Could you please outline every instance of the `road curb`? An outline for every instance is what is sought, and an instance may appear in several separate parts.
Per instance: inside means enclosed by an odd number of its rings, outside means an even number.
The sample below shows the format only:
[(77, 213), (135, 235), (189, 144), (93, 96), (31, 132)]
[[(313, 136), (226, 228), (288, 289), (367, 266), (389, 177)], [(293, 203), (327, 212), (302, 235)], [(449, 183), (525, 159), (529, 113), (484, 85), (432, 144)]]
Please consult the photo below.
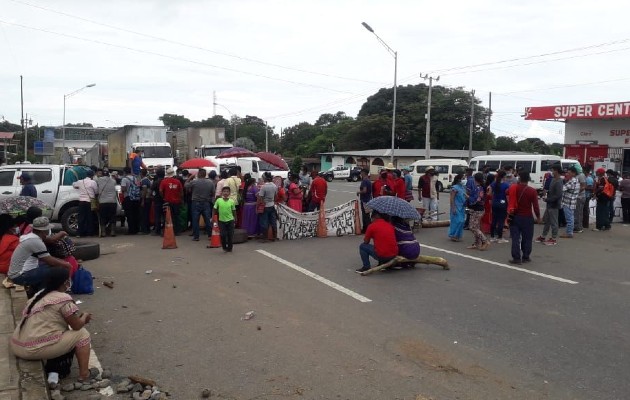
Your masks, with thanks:
[(2, 344), (0, 351), (0, 360), (8, 360), (4, 363), (6, 369), (0, 376), (7, 376), (8, 380), (2, 379), (0, 390), (0, 400), (46, 400), (50, 399), (47, 387), (45, 374), (42, 361), (30, 361), (17, 358), (9, 351), (9, 341), (16, 325), (20, 321), (22, 311), (27, 301), (26, 292), (17, 292), (13, 289), (5, 290), (0, 297), (0, 320), (3, 329), (0, 333)]

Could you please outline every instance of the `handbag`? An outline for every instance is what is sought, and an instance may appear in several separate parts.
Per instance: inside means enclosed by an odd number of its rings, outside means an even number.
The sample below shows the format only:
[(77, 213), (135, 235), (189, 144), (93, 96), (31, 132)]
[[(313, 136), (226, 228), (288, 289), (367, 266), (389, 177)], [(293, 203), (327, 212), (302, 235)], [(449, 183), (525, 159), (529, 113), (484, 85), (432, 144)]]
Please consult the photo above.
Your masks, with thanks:
[(75, 273), (73, 277), (71, 288), (72, 294), (93, 294), (94, 290), (92, 274), (86, 269), (82, 266), (79, 266), (79, 269)]
[(99, 209), (99, 202), (97, 198), (90, 198), (90, 203), (91, 211), (98, 211)]
[(72, 255), (76, 249), (74, 242), (68, 237), (64, 237), (64, 238), (57, 241), (53, 244), (49, 246), (49, 253), (54, 257), (64, 259), (67, 257)]

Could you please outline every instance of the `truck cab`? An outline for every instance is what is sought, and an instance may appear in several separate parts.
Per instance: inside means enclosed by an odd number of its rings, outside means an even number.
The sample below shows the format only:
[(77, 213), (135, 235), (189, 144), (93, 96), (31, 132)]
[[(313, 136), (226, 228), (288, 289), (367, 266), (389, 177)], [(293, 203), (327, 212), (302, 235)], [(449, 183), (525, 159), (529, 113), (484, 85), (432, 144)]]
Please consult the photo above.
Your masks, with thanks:
[(149, 170), (153, 170), (160, 165), (166, 169), (173, 167), (174, 163), (172, 149), (170, 144), (166, 142), (146, 142), (142, 143), (132, 143), (132, 152), (139, 150), (144, 163)]

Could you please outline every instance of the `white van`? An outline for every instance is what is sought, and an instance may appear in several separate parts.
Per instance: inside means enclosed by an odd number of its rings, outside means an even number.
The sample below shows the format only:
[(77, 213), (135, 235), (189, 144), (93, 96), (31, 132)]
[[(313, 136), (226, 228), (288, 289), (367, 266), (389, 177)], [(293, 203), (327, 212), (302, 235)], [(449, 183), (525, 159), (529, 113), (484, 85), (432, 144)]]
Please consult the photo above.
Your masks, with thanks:
[(271, 172), (272, 176), (279, 176), (286, 180), (288, 177), (289, 170), (283, 170), (271, 164), (264, 161), (257, 157), (243, 157), (241, 158), (237, 158), (237, 165), (241, 166), (241, 171), (242, 175), (249, 173), (251, 177), (257, 180), (262, 177), (263, 173), (268, 171)]
[(420, 176), (424, 175), (426, 169), (430, 166), (434, 168), (438, 174), (438, 180), (437, 184), (439, 192), (448, 189), (452, 186), (452, 181), (455, 176), (460, 173), (464, 173), (468, 165), (465, 160), (457, 159), (430, 159), (428, 160), (418, 160), (411, 164), (409, 168), (411, 169), (410, 175), (412, 176), (414, 187), (417, 187)]
[(502, 169), (506, 166), (510, 166), (516, 169), (521, 169), (530, 173), (531, 180), (530, 185), (538, 190), (542, 190), (543, 186), (544, 176), (550, 169), (553, 164), (561, 163), (561, 157), (553, 155), (541, 155), (537, 154), (525, 155), (513, 155), (507, 154), (505, 155), (488, 155), (475, 157), (470, 160), (470, 167), (476, 172), (482, 172), (485, 167), (489, 167), (491, 171)]
[(571, 159), (561, 159), (561, 164), (563, 172), (564, 171), (568, 170), (570, 167), (576, 164), (580, 165), (579, 160)]

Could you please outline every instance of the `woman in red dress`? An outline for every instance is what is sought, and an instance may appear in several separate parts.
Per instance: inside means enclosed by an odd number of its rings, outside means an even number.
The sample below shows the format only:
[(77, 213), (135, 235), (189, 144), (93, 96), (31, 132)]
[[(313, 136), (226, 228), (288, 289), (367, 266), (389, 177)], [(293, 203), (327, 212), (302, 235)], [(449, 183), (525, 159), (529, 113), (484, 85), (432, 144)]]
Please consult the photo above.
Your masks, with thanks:
[(483, 233), (488, 234), (491, 232), (492, 212), (492, 194), (491, 185), (494, 181), (494, 174), (488, 174), (484, 185), (484, 189), (486, 192), (484, 203), (484, 214), (481, 220), (481, 229)]

